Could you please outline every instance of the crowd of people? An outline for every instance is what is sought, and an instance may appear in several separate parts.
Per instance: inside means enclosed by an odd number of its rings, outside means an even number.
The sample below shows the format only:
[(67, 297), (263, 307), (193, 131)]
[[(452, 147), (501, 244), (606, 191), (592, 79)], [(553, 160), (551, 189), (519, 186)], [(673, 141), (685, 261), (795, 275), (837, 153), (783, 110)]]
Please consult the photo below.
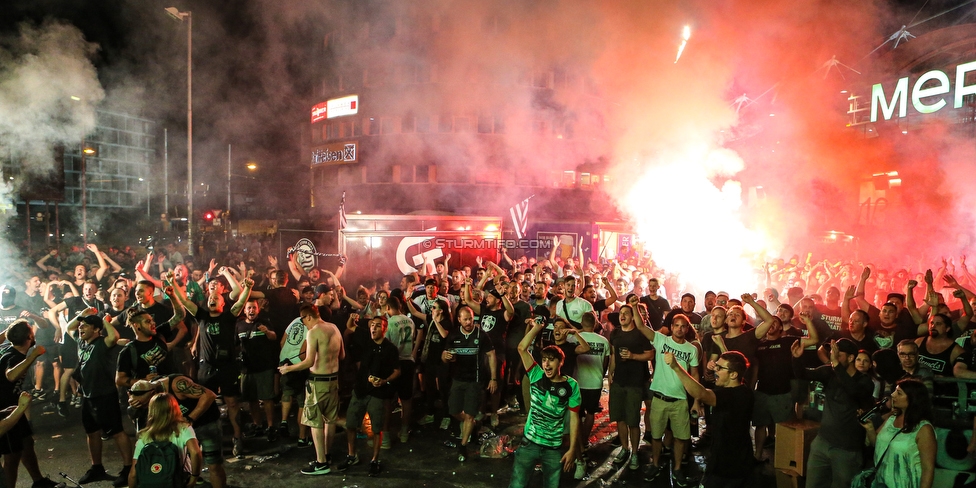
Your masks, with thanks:
[[(230, 455), (243, 455), (248, 437), (297, 438), (298, 447), (315, 448), (301, 474), (322, 475), (364, 464), (370, 477), (382, 473), (381, 453), (395, 442), (408, 444), (415, 425), (433, 425), (460, 433), (448, 443), (464, 463), (481, 428), (497, 428), (502, 405), (525, 413), (524, 439), (515, 454), (511, 487), (526, 486), (540, 463), (544, 487), (556, 487), (564, 470), (579, 480), (586, 476), (590, 435), (604, 396), (620, 442), (612, 463), (652, 480), (667, 474), (679, 487), (692, 485), (683, 465), (695, 437), (699, 446), (721, 446), (721, 454), (708, 456), (703, 482), (706, 487), (745, 486), (779, 423), (803, 416), (812, 398), (821, 398), (820, 429), (807, 461), (808, 487), (847, 487), (863, 467), (879, 463), (878, 476), (905, 486), (932, 487), (935, 459), (932, 402), (954, 392), (938, 377), (976, 378), (976, 337), (968, 335), (976, 282), (962, 257), (930, 270), (886, 269), (867, 263), (794, 258), (768, 263), (758, 272), (766, 281), (755, 290), (707, 291), (699, 296), (681, 289), (678, 275), (662, 271), (641, 255), (605, 264), (558, 256), (481, 259), (453, 268), (449, 256), (399, 278), (394, 288), (384, 276), (343, 286), (352, 269), (303, 269), (294, 253), (277, 260), (264, 239), (229, 248), (206, 263), (195, 262), (170, 243), (140, 256), (131, 248), (103, 250), (91, 243), (64, 256), (53, 250), (37, 259), (0, 290), (0, 362), (6, 374), (0, 380), (0, 440), (5, 486), (15, 486), (21, 463), (37, 487), (56, 485), (40, 473), (25, 409), (30, 401), (52, 400), (61, 418), (81, 417), (92, 463), (80, 483), (113, 479), (115, 486), (136, 486), (140, 476), (152, 476), (139, 456), (164, 456), (175, 445), (189, 483), (195, 483), (206, 465), (213, 486), (226, 486), (223, 416), (230, 425)], [(121, 455), (121, 472), (110, 476), (102, 462), (102, 442), (112, 440)], [(861, 422), (858, 417), (877, 403), (887, 403), (891, 413)], [(336, 422), (345, 417), (346, 451), (335, 448)], [(371, 449), (361, 457), (356, 434), (370, 432)], [(139, 432), (135, 442), (124, 431), (128, 417)]]

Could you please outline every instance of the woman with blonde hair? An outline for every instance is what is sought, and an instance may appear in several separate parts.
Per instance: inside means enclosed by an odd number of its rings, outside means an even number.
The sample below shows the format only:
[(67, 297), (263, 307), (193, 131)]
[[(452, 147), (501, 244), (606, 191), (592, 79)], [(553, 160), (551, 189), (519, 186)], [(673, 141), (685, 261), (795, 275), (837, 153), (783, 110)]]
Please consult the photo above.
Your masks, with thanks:
[[(191, 487), (195, 485), (200, 476), (202, 461), (202, 452), (192, 427), (184, 419), (176, 398), (167, 393), (160, 393), (155, 395), (149, 403), (147, 421), (147, 426), (139, 432), (137, 442), (134, 451), (132, 468), (129, 475), (128, 486), (132, 488), (139, 486), (138, 474), (140, 470), (138, 467), (139, 457), (148, 446), (169, 442), (176, 446), (180, 454), (179, 458), (184, 470), (189, 469), (189, 475), (184, 486)], [(154, 472), (158, 472), (157, 466), (153, 465), (149, 468)], [(147, 394), (155, 390), (147, 390), (141, 394)], [(132, 391), (132, 395), (138, 395), (140, 391)], [(189, 466), (185, 465), (189, 457)]]

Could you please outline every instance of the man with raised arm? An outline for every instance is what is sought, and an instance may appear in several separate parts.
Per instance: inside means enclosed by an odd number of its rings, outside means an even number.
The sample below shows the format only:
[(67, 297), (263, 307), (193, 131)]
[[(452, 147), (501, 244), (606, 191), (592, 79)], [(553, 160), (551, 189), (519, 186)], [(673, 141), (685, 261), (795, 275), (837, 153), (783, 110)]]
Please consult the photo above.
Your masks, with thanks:
[(342, 335), (335, 324), (324, 322), (319, 315), (318, 308), (313, 305), (304, 305), (300, 311), (301, 320), (307, 329), (305, 358), (297, 364), (279, 366), (280, 374), (287, 374), (294, 371), (309, 370), (310, 374), (306, 384), (307, 395), (302, 416), (302, 423), (310, 427), (316, 452), (316, 460), (301, 470), (302, 474), (311, 475), (321, 475), (331, 473), (331, 467), (328, 451), (334, 436), (339, 407), (338, 375), (339, 361), (345, 357)]
[[(557, 346), (546, 346), (541, 353), (542, 365), (536, 363), (528, 350), (541, 330), (546, 326), (543, 322), (535, 321), (518, 346), (518, 351), (530, 382), (530, 403), (524, 431), (525, 442), (516, 450), (512, 476), (509, 488), (527, 487), (537, 463), (541, 463), (544, 488), (556, 488), (559, 484), (561, 464), (564, 471), (568, 471), (574, 464), (576, 448), (578, 444), (580, 393), (577, 381), (561, 372), (564, 354)], [(569, 414), (569, 449), (560, 456), (567, 410)]]
[(239, 399), (241, 395), (240, 384), (240, 369), (237, 363), (237, 350), (239, 343), (236, 333), (237, 316), (241, 313), (249, 297), (254, 282), (246, 277), (242, 282), (243, 290), (229, 311), (225, 310), (224, 296), (218, 293), (212, 293), (208, 296), (206, 307), (199, 307), (185, 296), (181, 289), (174, 287), (174, 296), (196, 320), (199, 325), (193, 342), (195, 351), (199, 355), (198, 380), (204, 387), (223, 395), (234, 434), (233, 441), (233, 456), (242, 456), (243, 445), (240, 426), (237, 418), (240, 408)]

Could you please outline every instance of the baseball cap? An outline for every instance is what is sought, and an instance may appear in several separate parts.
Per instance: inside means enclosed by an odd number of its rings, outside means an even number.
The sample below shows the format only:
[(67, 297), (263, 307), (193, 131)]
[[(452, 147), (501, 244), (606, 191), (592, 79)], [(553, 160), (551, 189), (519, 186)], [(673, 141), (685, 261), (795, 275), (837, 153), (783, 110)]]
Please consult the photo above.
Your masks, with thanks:
[(846, 338), (842, 338), (836, 342), (839, 351), (851, 355), (855, 355), (859, 352), (859, 348), (855, 342), (851, 340)]
[(333, 286), (326, 284), (322, 283), (324, 284), (320, 284), (316, 285), (315, 290), (315, 294), (318, 295), (332, 291), (334, 288)]

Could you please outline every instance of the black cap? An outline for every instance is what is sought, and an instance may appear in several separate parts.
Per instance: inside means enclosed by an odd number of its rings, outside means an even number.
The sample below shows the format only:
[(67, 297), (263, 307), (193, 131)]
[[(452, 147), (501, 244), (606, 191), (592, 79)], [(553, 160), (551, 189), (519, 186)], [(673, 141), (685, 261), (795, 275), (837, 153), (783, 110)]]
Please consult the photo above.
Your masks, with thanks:
[(322, 284), (318, 284), (315, 288), (315, 294), (318, 295), (332, 291), (335, 288), (330, 285), (323, 283)]
[(837, 346), (839, 351), (851, 355), (857, 355), (859, 348), (855, 342), (850, 339), (843, 338), (836, 341)]
[(430, 278), (429, 278), (425, 280), (424, 287), (429, 286), (434, 285), (432, 286), (437, 286), (438, 283), (437, 280)]
[(100, 329), (104, 327), (103, 319), (95, 315), (90, 315), (85, 317), (81, 318), (81, 321), (90, 325), (95, 328)]

